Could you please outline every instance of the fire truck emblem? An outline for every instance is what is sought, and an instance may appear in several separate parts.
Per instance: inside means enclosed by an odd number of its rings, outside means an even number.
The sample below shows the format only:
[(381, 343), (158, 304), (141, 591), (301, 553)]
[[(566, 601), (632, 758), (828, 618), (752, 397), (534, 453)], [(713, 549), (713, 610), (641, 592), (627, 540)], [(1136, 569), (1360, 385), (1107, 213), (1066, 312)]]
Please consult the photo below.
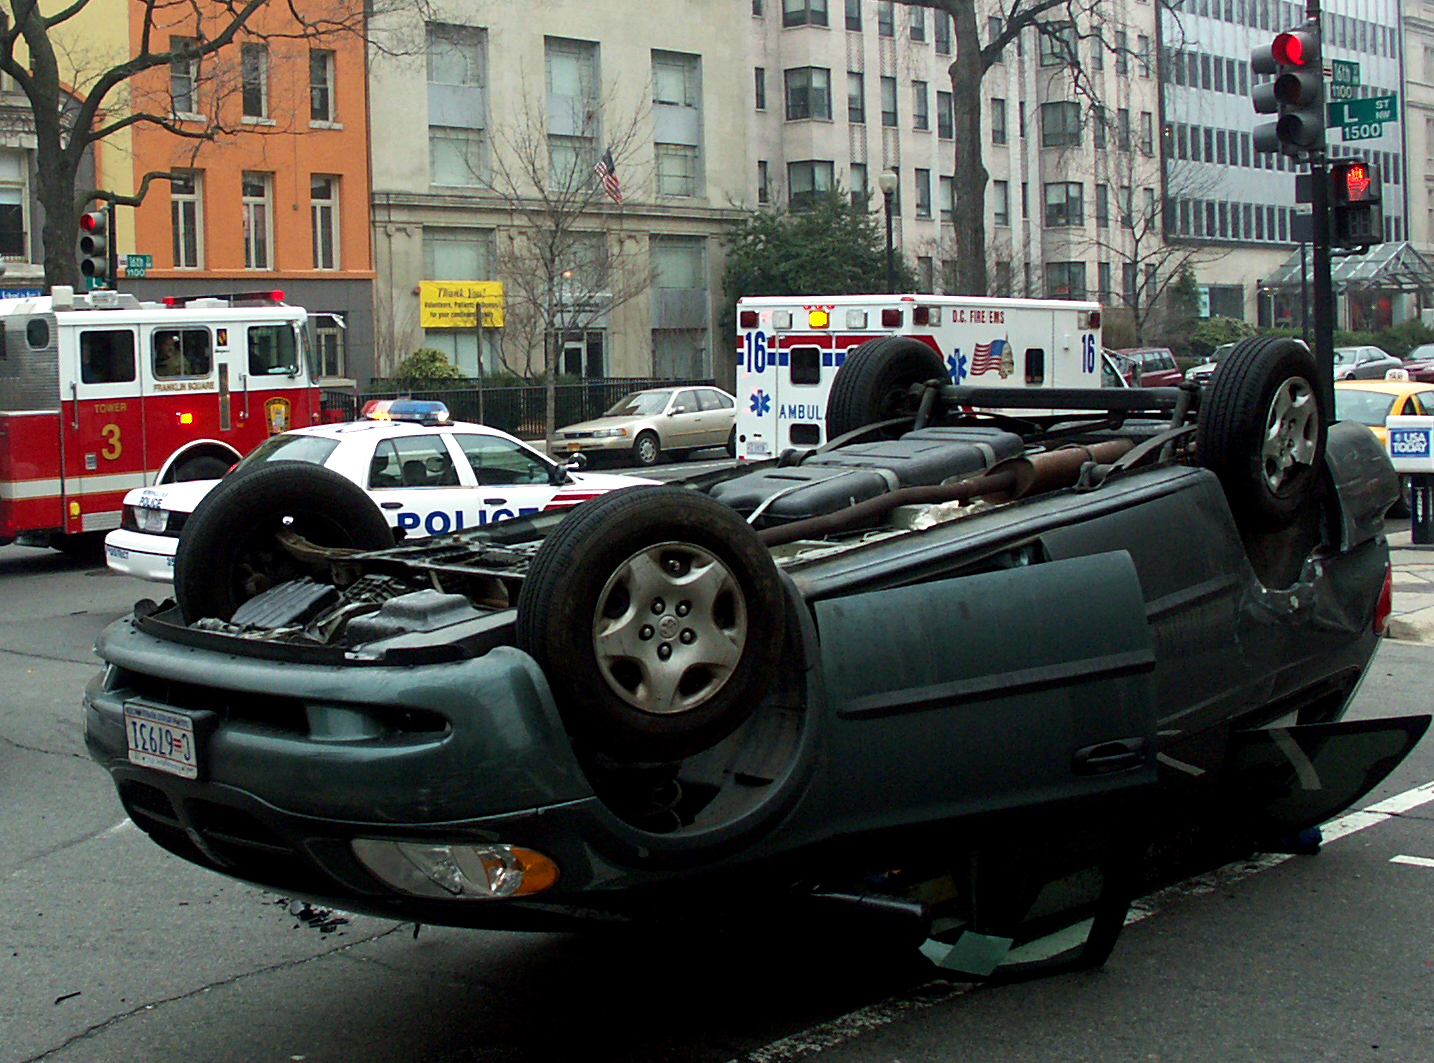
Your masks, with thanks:
[(972, 351), (971, 376), (981, 375), (993, 371), (997, 372), (1003, 381), (1014, 373), (1014, 359), (1012, 350), (1007, 340), (997, 339), (987, 343), (977, 343)]
[(763, 416), (770, 412), (771, 406), (771, 397), (759, 389), (750, 396), (750, 404), (751, 412), (759, 416)]
[(264, 405), (264, 411), (265, 423), (270, 435), (278, 434), (289, 430), (291, 426), (291, 403), (287, 398), (275, 397), (267, 400)]

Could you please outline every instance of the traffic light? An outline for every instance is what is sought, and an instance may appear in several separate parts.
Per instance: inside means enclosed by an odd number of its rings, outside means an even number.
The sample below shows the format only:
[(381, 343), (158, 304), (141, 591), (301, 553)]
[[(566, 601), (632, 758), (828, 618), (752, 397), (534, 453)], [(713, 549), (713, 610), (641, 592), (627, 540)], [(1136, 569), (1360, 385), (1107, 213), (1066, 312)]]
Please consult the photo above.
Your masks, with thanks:
[(1331, 244), (1335, 246), (1350, 248), (1363, 248), (1384, 242), (1381, 174), (1377, 166), (1363, 160), (1343, 160), (1330, 163)]
[(1256, 151), (1277, 152), (1298, 156), (1323, 150), (1325, 146), (1325, 111), (1320, 29), (1318, 22), (1311, 21), (1295, 29), (1280, 33), (1270, 45), (1252, 50), (1251, 69), (1255, 75), (1274, 75), (1273, 80), (1253, 85), (1251, 96), (1255, 112), (1262, 114), (1278, 114), (1276, 121), (1257, 126), (1253, 133), (1253, 145)]
[(104, 211), (92, 211), (80, 215), (79, 224), (80, 232), (78, 242), (80, 273), (87, 278), (93, 278), (102, 286), (109, 281), (109, 237), (108, 213)]

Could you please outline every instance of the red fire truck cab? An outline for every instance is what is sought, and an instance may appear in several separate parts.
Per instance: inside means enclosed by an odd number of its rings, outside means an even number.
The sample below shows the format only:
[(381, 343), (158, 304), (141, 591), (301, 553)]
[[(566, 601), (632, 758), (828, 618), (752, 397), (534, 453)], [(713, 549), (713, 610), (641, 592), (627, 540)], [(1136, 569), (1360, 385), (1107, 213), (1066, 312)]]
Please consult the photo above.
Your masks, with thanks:
[(321, 398), (306, 329), (306, 310), (283, 304), (282, 292), (170, 299), (162, 303), (141, 302), (130, 294), (101, 291), (80, 295), (57, 285), (51, 296), (0, 300), (0, 546), (9, 542), (66, 547), (119, 526), (122, 498), (128, 489), (167, 481), (217, 477), (267, 435), (320, 420)]

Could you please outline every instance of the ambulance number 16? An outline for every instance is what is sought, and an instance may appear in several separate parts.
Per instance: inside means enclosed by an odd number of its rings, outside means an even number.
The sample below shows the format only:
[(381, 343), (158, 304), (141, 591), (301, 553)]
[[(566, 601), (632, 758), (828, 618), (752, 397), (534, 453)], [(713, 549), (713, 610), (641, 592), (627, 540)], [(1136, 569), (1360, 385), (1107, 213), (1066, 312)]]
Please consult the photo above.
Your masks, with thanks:
[(1082, 373), (1095, 373), (1097, 365), (1097, 353), (1095, 335), (1087, 333), (1082, 338)]
[(745, 345), (744, 358), (746, 371), (759, 373), (763, 372), (768, 365), (767, 350), (767, 335), (761, 331), (756, 331), (745, 335)]

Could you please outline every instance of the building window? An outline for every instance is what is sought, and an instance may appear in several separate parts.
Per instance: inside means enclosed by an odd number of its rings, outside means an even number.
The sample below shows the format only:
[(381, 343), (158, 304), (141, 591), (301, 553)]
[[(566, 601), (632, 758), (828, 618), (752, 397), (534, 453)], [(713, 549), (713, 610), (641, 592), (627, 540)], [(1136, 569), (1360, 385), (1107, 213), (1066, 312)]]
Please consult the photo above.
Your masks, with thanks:
[[(995, 295), (999, 297), (1010, 297), (1013, 289), (1012, 263), (1008, 260), (997, 260), (995, 264)], [(948, 291), (954, 290), (954, 271), (951, 275), (953, 282), (948, 284)]]
[(848, 93), (848, 118), (850, 123), (857, 124), (865, 124), (864, 76), (861, 72), (848, 71), (847, 75)]
[(878, 0), (877, 4), (878, 20), (878, 31), (880, 36), (887, 37), (895, 37), (895, 23), (894, 4), (893, 0)]
[[(1150, 38), (1145, 35), (1138, 35), (1136, 53), (1138, 74), (1142, 77), (1147, 78), (1151, 76), (1150, 52)], [(1231, 91), (1233, 91), (1233, 77), (1231, 83)]]
[(245, 269), (267, 270), (272, 268), (272, 175), (268, 173), (243, 172), (241, 182), (242, 204), (242, 220), (245, 262)]
[(861, 0), (846, 0), (845, 7), (845, 26), (848, 31), (862, 31)]
[(654, 50), (652, 54), (653, 103), (660, 106), (691, 108), (699, 108), (701, 91), (698, 57), (690, 54)]
[(1128, 152), (1131, 148), (1131, 134), (1130, 111), (1124, 107), (1117, 110), (1117, 146), (1119, 150)]
[[(1001, 34), (1003, 27), (1001, 19), (996, 16), (987, 16), (987, 43), (988, 45), (996, 41)], [(1004, 63), (1004, 49), (998, 52), (994, 61), (997, 63)]]
[(934, 264), (932, 256), (917, 256), (917, 279), (918, 291), (922, 293), (932, 293), (934, 289)]
[(882, 76), (880, 82), (882, 117), (882, 126), (887, 127), (896, 127), (898, 123), (897, 106), (897, 90), (896, 77)]
[(1147, 156), (1153, 156), (1153, 112), (1140, 112), (1140, 151)]
[(913, 97), (913, 129), (920, 131), (929, 130), (929, 93), (927, 81), (912, 81)]
[(767, 108), (765, 68), (761, 67), (755, 67), (754, 73), (755, 109), (763, 112)]
[(952, 51), (952, 28), (949, 14), (943, 10), (936, 10), (934, 14), (934, 38), (935, 50), (938, 55), (950, 55)]
[(199, 74), (199, 57), (193, 53), (199, 43), (193, 38), (172, 35), (169, 39), (169, 49), (174, 55), (170, 63), (170, 88), (172, 112), (177, 115), (197, 115), (197, 85)]
[(1045, 26), (1039, 35), (1040, 53), (1040, 65), (1044, 67), (1070, 64), (1074, 64), (1077, 53), (1075, 27), (1069, 24)]
[(189, 171), (172, 175), (170, 182), (173, 266), (179, 269), (198, 269), (203, 267), (202, 214), (201, 179), (199, 172)]
[(1097, 298), (1104, 303), (1109, 304), (1113, 295), (1112, 284), (1112, 266), (1110, 262), (1103, 261), (1098, 264), (1098, 285)]
[(786, 116), (787, 121), (807, 119), (831, 119), (830, 72), (827, 68), (804, 67), (785, 70)]
[(806, 209), (822, 196), (830, 192), (833, 187), (834, 165), (832, 161), (815, 160), (788, 163), (787, 178), (790, 210)]
[(1105, 184), (1096, 184), (1095, 189), (1095, 223), (1098, 228), (1109, 228), (1109, 186)]
[(451, 186), (472, 186), (481, 184), (486, 168), (486, 144), (482, 130), (429, 126), (430, 180), (432, 185)]
[(486, 102), (486, 36), (483, 30), (468, 26), (429, 24), (427, 28), (427, 62), (430, 184), (461, 187), (481, 184), (487, 173)]
[(699, 149), (694, 145), (656, 143), (654, 147), (656, 170), (656, 189), (659, 196), (693, 197), (699, 192)]
[(929, 169), (916, 168), (915, 173), (915, 194), (916, 198), (915, 209), (916, 217), (922, 219), (930, 219), (932, 210), (931, 199), (931, 174)]
[(492, 278), (495, 249), (493, 230), (474, 228), (453, 228), (425, 227), (423, 231), (423, 278), (430, 280), (486, 280)]
[(242, 113), (245, 118), (268, 118), (268, 91), (267, 48), (264, 44), (244, 43), (241, 47)]
[(1009, 185), (1007, 181), (996, 180), (992, 182), (993, 222), (996, 227), (1006, 227), (1010, 225), (1010, 204)]
[(992, 143), (998, 145), (1007, 144), (1006, 103), (1004, 99), (992, 98), (990, 111), (991, 139)]
[(1121, 185), (1118, 189), (1118, 200), (1117, 204), (1121, 226), (1130, 229), (1134, 228), (1132, 189), (1130, 185)]
[(1080, 134), (1080, 103), (1071, 101), (1041, 103), (1042, 139), (1042, 147), (1079, 145), (1081, 141)]
[(320, 376), (327, 378), (342, 378), (346, 376), (346, 362), (344, 344), (344, 328), (338, 315), (317, 313), (310, 316), (314, 326), (315, 344)]
[(938, 137), (942, 139), (954, 139), (954, 106), (952, 93), (938, 90), (936, 94), (936, 112)]
[(1115, 70), (1118, 75), (1127, 75), (1129, 67), (1129, 54), (1126, 31), (1120, 30), (1114, 32), (1115, 62)]
[(338, 177), (313, 175), (311, 179), (311, 212), (313, 265), (316, 270), (331, 270), (339, 268), (339, 246)]
[(598, 48), (594, 42), (547, 37), (545, 41), (545, 65), (551, 186), (557, 189), (576, 189), (586, 187), (596, 180), (594, 169), (599, 157), (597, 142), (599, 106)]
[(1046, 267), (1048, 297), (1081, 300), (1086, 298), (1085, 262), (1049, 262)]
[(1090, 113), (1093, 147), (1103, 151), (1107, 145), (1107, 119), (1104, 107), (1092, 106)]
[(769, 169), (767, 160), (758, 160), (757, 165), (757, 196), (759, 204), (767, 204), (770, 200)]
[(783, 27), (808, 25), (828, 26), (828, 11), (827, 0), (783, 0)]
[(850, 195), (852, 206), (858, 209), (867, 210), (869, 202), (868, 168), (866, 164), (853, 163), (850, 167)]
[(1045, 184), (1045, 226), (1049, 228), (1054, 227), (1070, 227), (1084, 225), (1083, 208), (1083, 184), (1075, 182), (1054, 182)]
[(926, 41), (925, 9), (921, 7), (908, 7), (910, 38), (914, 41)]
[(310, 50), (310, 122), (335, 122), (336, 111), (334, 96), (335, 55), (332, 50)]
[(938, 193), (940, 208), (940, 219), (942, 223), (951, 224), (954, 219), (954, 178), (950, 176), (939, 176), (938, 185)]
[(1105, 47), (1100, 30), (1096, 28), (1091, 31), (1091, 70), (1100, 71), (1105, 68)]

